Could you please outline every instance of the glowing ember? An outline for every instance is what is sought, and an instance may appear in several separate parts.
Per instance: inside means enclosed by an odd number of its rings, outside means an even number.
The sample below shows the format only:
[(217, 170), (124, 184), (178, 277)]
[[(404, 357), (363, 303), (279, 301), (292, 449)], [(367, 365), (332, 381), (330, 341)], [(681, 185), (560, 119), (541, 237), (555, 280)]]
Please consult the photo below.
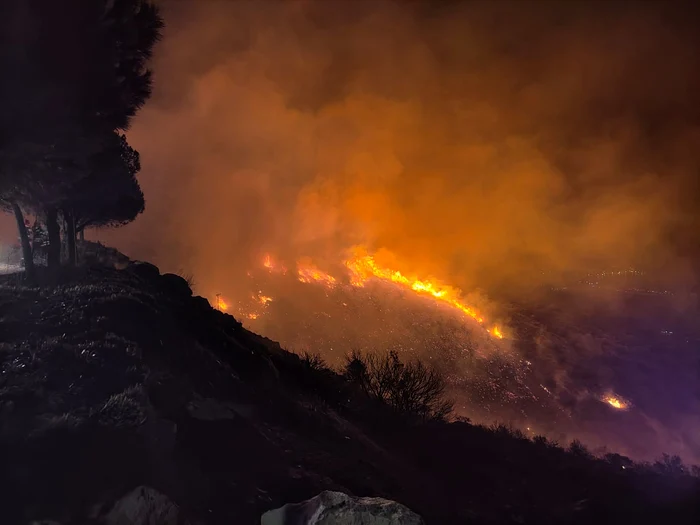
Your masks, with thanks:
[[(425, 280), (413, 279), (408, 278), (398, 271), (380, 267), (376, 263), (373, 257), (361, 249), (355, 249), (353, 257), (344, 262), (351, 274), (350, 281), (353, 286), (362, 287), (369, 279), (374, 278), (392, 282), (409, 288), (418, 293), (431, 296), (441, 302), (445, 303), (458, 310), (480, 323), (484, 322), (483, 317), (473, 308), (463, 303), (459, 298), (461, 293), (458, 289), (447, 286), (442, 286), (437, 283)], [(500, 340), (504, 337), (499, 327), (493, 326), (487, 332)]]
[(257, 296), (257, 300), (260, 304), (265, 305), (274, 300), (271, 297), (262, 295)]
[(602, 400), (609, 405), (618, 410), (626, 410), (629, 408), (629, 404), (619, 397), (614, 395), (608, 394), (603, 397)]
[(328, 287), (333, 287), (337, 282), (335, 278), (311, 264), (306, 262), (300, 262), (298, 265), (298, 281), (305, 283), (309, 283), (316, 282), (324, 285)]

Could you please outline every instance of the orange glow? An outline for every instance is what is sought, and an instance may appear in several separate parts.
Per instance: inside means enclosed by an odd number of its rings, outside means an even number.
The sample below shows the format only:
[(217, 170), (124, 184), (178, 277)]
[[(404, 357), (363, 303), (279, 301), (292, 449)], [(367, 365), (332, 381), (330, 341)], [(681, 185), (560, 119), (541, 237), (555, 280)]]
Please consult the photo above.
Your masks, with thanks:
[(602, 400), (614, 408), (618, 410), (627, 410), (629, 407), (629, 403), (628, 403), (619, 397), (611, 394), (603, 396)]
[(260, 304), (265, 305), (269, 304), (268, 303), (273, 301), (272, 297), (261, 295), (260, 294), (257, 298), (257, 300)]
[(335, 278), (327, 273), (319, 269), (312, 264), (307, 262), (299, 262), (297, 265), (298, 281), (305, 283), (309, 283), (316, 282), (324, 285), (328, 287), (334, 287), (337, 282)]
[(263, 258), (263, 266), (271, 273), (279, 273), (286, 274), (287, 268), (283, 265), (273, 260), (270, 254), (265, 254)]
[[(362, 287), (369, 278), (374, 278), (395, 283), (411, 289), (419, 294), (431, 296), (440, 302), (445, 303), (458, 310), (480, 323), (484, 324), (484, 319), (474, 308), (463, 303), (460, 299), (461, 293), (458, 289), (448, 286), (442, 286), (437, 283), (426, 280), (412, 279), (405, 276), (399, 271), (383, 268), (377, 265), (373, 257), (361, 248), (356, 248), (351, 258), (345, 261), (345, 266), (350, 270), (350, 281), (353, 286)], [(488, 333), (499, 339), (503, 339), (504, 335), (498, 326), (488, 329)]]
[(229, 306), (225, 300), (221, 298), (221, 297), (218, 293), (216, 297), (215, 308), (220, 311), (225, 312), (229, 309)]

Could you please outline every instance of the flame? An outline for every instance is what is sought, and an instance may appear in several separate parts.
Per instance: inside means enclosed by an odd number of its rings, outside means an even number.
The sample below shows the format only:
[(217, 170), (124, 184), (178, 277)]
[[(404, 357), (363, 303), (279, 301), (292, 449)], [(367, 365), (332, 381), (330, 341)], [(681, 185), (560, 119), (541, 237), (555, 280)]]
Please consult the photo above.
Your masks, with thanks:
[(271, 273), (279, 273), (286, 274), (288, 269), (285, 266), (274, 261), (270, 254), (265, 254), (263, 258), (263, 266)]
[(602, 400), (609, 405), (618, 410), (627, 410), (629, 407), (629, 403), (624, 400), (618, 396), (612, 394), (608, 394), (603, 396)]
[(229, 308), (228, 304), (225, 300), (221, 298), (220, 294), (216, 294), (215, 308), (218, 310), (222, 312), (226, 312)]
[(263, 295), (259, 295), (257, 298), (257, 300), (260, 304), (265, 305), (269, 304), (268, 303), (273, 301), (273, 298), (268, 296)]
[[(399, 271), (381, 267), (377, 264), (373, 256), (369, 255), (364, 248), (358, 247), (353, 250), (352, 256), (343, 263), (349, 271), (350, 285), (357, 287), (363, 287), (367, 281), (373, 278), (391, 282), (406, 287), (419, 294), (429, 296), (444, 304), (448, 305), (475, 320), (480, 324), (484, 324), (485, 320), (476, 309), (462, 302), (460, 298), (462, 294), (460, 290), (451, 286), (441, 285), (434, 281), (407, 277)], [(331, 289), (339, 283), (336, 278), (316, 267), (307, 257), (297, 262), (297, 276), (299, 281), (303, 283), (319, 283)], [(279, 272), (286, 273), (286, 268), (275, 262), (271, 255), (265, 254), (262, 262), (263, 266), (271, 272)], [(487, 329), (488, 334), (498, 339), (503, 339), (504, 335), (500, 327), (494, 325)], [(260, 295), (255, 300), (264, 306), (273, 299)], [(256, 319), (258, 315), (253, 316), (249, 315), (248, 319)]]
[[(345, 261), (345, 265), (350, 272), (350, 282), (353, 286), (362, 287), (369, 279), (374, 278), (392, 282), (408, 288), (420, 294), (431, 296), (440, 302), (445, 303), (465, 314), (480, 323), (484, 324), (484, 319), (474, 308), (463, 303), (460, 299), (461, 292), (457, 289), (449, 286), (442, 286), (433, 281), (408, 278), (399, 271), (380, 267), (371, 255), (361, 248), (356, 248), (353, 253), (352, 257)], [(487, 332), (498, 339), (503, 339), (504, 335), (498, 326), (492, 326)]]
[(324, 285), (330, 288), (336, 285), (337, 281), (334, 277), (327, 273), (322, 271), (312, 264), (301, 260), (297, 265), (298, 281), (305, 283), (309, 283), (316, 282)]

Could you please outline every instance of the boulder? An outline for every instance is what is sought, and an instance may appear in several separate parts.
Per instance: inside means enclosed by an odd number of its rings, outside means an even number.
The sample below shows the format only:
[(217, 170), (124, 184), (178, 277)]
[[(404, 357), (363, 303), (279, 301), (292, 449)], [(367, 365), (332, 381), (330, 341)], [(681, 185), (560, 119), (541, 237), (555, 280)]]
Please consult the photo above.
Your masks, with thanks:
[(105, 517), (104, 521), (105, 525), (178, 525), (182, 523), (179, 518), (179, 507), (166, 496), (152, 488), (144, 486), (139, 486), (119, 500), (115, 504)]
[(154, 280), (160, 276), (160, 271), (157, 266), (147, 262), (139, 261), (131, 263), (128, 267), (128, 269), (138, 276), (144, 279), (149, 281)]
[(187, 280), (176, 274), (170, 273), (166, 273), (161, 276), (161, 286), (168, 292), (172, 293), (177, 296), (183, 296), (192, 297), (192, 291)]
[(423, 519), (406, 507), (394, 501), (380, 498), (358, 498), (349, 496), (341, 492), (325, 491), (315, 497), (300, 503), (290, 504), (264, 513), (261, 518), (261, 525), (424, 525)]

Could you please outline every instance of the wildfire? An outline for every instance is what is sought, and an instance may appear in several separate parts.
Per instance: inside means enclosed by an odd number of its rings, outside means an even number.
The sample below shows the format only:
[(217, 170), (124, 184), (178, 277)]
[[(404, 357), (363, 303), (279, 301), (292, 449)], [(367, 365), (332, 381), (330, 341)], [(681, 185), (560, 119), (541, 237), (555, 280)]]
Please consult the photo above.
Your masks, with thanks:
[[(410, 278), (398, 271), (382, 267), (377, 264), (374, 257), (361, 248), (356, 248), (350, 258), (343, 262), (348, 271), (350, 284), (356, 287), (362, 287), (371, 279), (377, 279), (393, 283), (411, 290), (421, 295), (428, 296), (461, 312), (481, 324), (485, 323), (484, 317), (474, 308), (466, 304), (460, 299), (462, 294), (459, 289), (441, 284), (433, 280)], [(320, 284), (328, 288), (332, 288), (338, 285), (338, 280), (333, 276), (317, 267), (307, 257), (297, 261), (297, 279), (303, 283), (315, 283)], [(286, 267), (277, 261), (269, 254), (265, 254), (262, 260), (262, 266), (271, 273), (286, 273)], [(492, 337), (503, 339), (504, 335), (500, 327), (494, 325), (486, 329)], [(264, 307), (274, 299), (259, 293), (252, 298)], [(243, 314), (249, 319), (257, 319), (260, 314)]]
[(629, 403), (628, 403), (619, 397), (611, 394), (606, 394), (608, 395), (603, 396), (602, 400), (609, 405), (618, 410), (627, 410), (629, 407)]
[(229, 308), (229, 306), (224, 299), (221, 298), (220, 294), (216, 294), (216, 301), (215, 308), (220, 311), (222, 312), (226, 312)]
[(272, 297), (267, 296), (263, 295), (259, 295), (256, 299), (259, 303), (263, 305), (267, 305), (268, 303), (273, 301)]
[(286, 274), (288, 269), (285, 266), (274, 261), (270, 254), (265, 254), (263, 258), (263, 266), (271, 273), (279, 273)]
[[(463, 303), (459, 298), (461, 294), (459, 290), (448, 286), (442, 286), (437, 283), (426, 280), (408, 278), (399, 271), (379, 267), (372, 256), (360, 250), (356, 250), (352, 257), (344, 262), (350, 273), (350, 281), (353, 286), (362, 287), (369, 279), (374, 278), (392, 282), (408, 288), (418, 293), (431, 296), (440, 302), (445, 303), (458, 310), (480, 323), (484, 323), (484, 319), (474, 308)], [(505, 336), (498, 326), (494, 326), (487, 330), (494, 337), (501, 339)]]
[(331, 287), (335, 286), (337, 282), (335, 278), (327, 273), (319, 269), (313, 265), (307, 262), (299, 262), (297, 266), (298, 279), (300, 282), (307, 283), (317, 282), (326, 286)]

